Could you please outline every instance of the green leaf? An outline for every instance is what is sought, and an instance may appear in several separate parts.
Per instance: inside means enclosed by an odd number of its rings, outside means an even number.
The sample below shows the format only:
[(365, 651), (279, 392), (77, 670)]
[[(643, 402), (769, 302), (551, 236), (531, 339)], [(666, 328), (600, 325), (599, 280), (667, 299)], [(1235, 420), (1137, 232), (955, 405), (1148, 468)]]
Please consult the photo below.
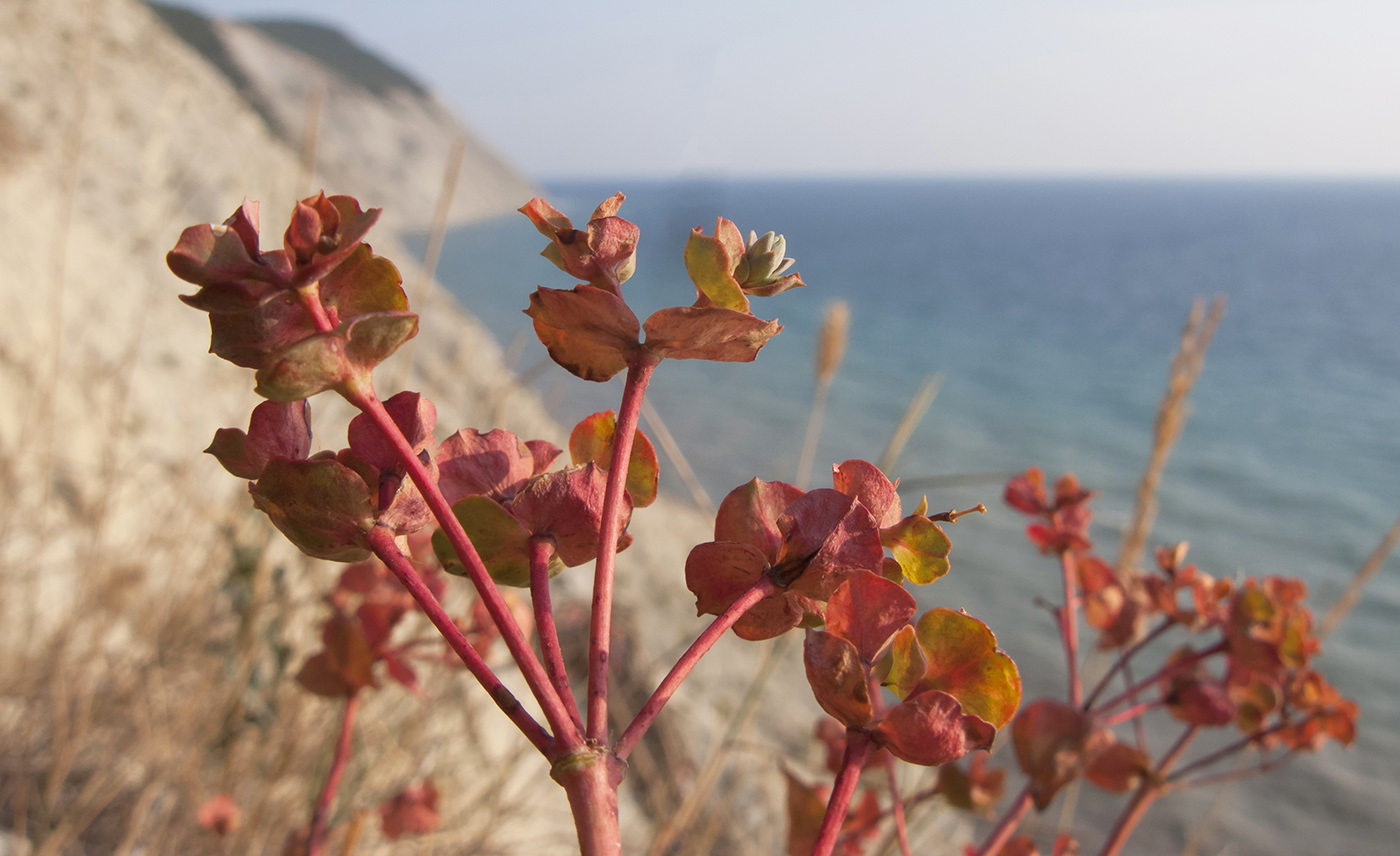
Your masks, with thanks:
[(338, 386), (350, 376), (350, 367), (345, 354), (345, 342), (340, 330), (310, 335), (272, 356), (256, 373), (256, 393), (273, 401), (288, 402), (311, 397), (321, 392)]
[[(453, 512), (477, 551), (491, 577), (499, 584), (526, 588), (530, 583), (529, 542), (530, 532), (524, 524), (493, 499), (482, 495), (464, 497), (452, 506)], [(433, 548), (447, 571), (458, 575), (466, 572), (444, 533), (440, 530), (433, 535)], [(554, 559), (550, 568), (550, 577), (556, 575), (564, 566)]]
[(251, 490), (254, 503), (293, 544), (310, 556), (333, 561), (349, 562), (367, 558), (370, 552), (364, 548), (364, 536), (374, 524), (374, 513), (368, 486), (357, 473), (333, 459), (292, 460), (277, 458), (269, 461), (261, 476)]
[(334, 307), (341, 321), (364, 315), (383, 312), (400, 312), (409, 310), (409, 302), (401, 286), (402, 278), (394, 264), (386, 258), (375, 255), (368, 244), (360, 243), (349, 256), (320, 281), (319, 293), (326, 307)]
[(381, 312), (356, 317), (342, 324), (341, 329), (346, 339), (345, 353), (348, 360), (361, 372), (368, 372), (391, 355), (407, 340), (414, 337), (418, 331), (418, 316), (408, 312)]
[[(572, 464), (579, 465), (592, 462), (606, 471), (611, 462), (616, 429), (616, 415), (612, 409), (585, 417), (572, 430), (569, 440), (569, 448)], [(659, 474), (659, 462), (654, 447), (638, 428), (635, 432), (629, 458), (625, 488), (635, 507), (645, 507), (653, 503), (657, 494)]]
[(817, 701), (824, 711), (847, 727), (865, 728), (874, 716), (865, 670), (855, 646), (844, 638), (824, 631), (808, 630), (804, 644), (804, 661), (807, 677)]
[(881, 530), (881, 540), (883, 545), (891, 550), (906, 579), (917, 585), (927, 584), (945, 575), (951, 567), (947, 558), (951, 548), (950, 542), (943, 530), (928, 518), (920, 515), (910, 515), (891, 527)]
[(713, 306), (749, 313), (749, 302), (733, 273), (736, 262), (719, 239), (703, 235), (698, 227), (690, 233), (684, 252), (684, 261), (687, 271), (702, 299)]
[(984, 623), (964, 613), (942, 607), (925, 613), (916, 624), (917, 639), (929, 664), (928, 671), (917, 686), (916, 693), (938, 689), (957, 698), (964, 710), (1000, 728), (1013, 717), (1020, 701), (1021, 689), (1019, 674), (1013, 661), (996, 647), (995, 637)]

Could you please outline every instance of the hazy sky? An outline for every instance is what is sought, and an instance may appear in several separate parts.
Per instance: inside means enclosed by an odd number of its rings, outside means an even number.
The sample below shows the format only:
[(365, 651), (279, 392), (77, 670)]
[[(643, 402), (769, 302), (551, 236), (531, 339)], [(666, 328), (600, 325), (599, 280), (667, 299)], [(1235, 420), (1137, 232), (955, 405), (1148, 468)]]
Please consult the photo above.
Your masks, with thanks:
[(751, 175), (1351, 175), (1400, 177), (1400, 2), (1389, 0), (877, 0), (850, 2), (753, 0), (676, 3), (661, 0), (585, 3), (453, 0), (198, 0), (188, 4), (218, 15), (300, 17), (335, 23), (441, 93), (486, 140), (535, 177), (706, 174)]

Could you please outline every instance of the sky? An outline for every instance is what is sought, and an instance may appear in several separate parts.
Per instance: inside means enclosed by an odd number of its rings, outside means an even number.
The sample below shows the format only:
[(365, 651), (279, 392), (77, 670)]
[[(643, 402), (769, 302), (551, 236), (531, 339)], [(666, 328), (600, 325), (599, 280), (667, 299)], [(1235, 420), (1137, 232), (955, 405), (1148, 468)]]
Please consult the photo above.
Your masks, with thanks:
[(1400, 177), (1400, 2), (1380, 0), (871, 0), (844, 2), (604, 0), (590, 4), (509, 0), (194, 0), (186, 5), (221, 17), (295, 17), (333, 24), (438, 92), (485, 141), (535, 178), (706, 175), (761, 177), (1027, 176)]

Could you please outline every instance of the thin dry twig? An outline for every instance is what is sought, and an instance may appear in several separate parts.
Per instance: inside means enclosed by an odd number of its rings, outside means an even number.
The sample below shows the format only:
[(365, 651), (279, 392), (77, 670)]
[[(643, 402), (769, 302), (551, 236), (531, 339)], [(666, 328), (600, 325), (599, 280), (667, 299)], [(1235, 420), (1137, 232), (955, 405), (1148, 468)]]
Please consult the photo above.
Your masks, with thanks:
[[(431, 283), (439, 261), (462, 167), (465, 158), (467, 143), (465, 136), (459, 132), (454, 138), (446, 165), (423, 259), (409, 297), (411, 306), (423, 306), (426, 302), (428, 289)], [(414, 362), (416, 338), (408, 341), (403, 348), (404, 356), (396, 362), (395, 377), (387, 389), (397, 389), (405, 386)]]
[(940, 371), (926, 376), (914, 394), (878, 460), (877, 465), (881, 471), (889, 473), (940, 390), (944, 377)]
[(1194, 302), (1186, 324), (1182, 330), (1180, 345), (1171, 362), (1166, 390), (1160, 402), (1154, 425), (1153, 446), (1137, 492), (1133, 515), (1123, 537), (1116, 566), (1120, 575), (1128, 573), (1137, 562), (1144, 548), (1157, 512), (1156, 495), (1168, 457), (1189, 415), (1188, 397), (1202, 370), (1207, 350), (1224, 311), (1225, 299), (1223, 295), (1217, 295), (1212, 299), (1208, 313), (1204, 299), (1199, 298)]
[(322, 84), (313, 87), (308, 95), (307, 101), (300, 162), (300, 170), (296, 187), (302, 196), (308, 196), (312, 192), (321, 114), (326, 94), (326, 86)]
[(1380, 570), (1400, 539), (1400, 519), (1396, 520), (1364, 563), (1353, 576), (1342, 593), (1328, 609), (1317, 632), (1317, 638), (1321, 640), (1331, 633), (1339, 622), (1354, 608), (1360, 597), (1363, 588)]
[(850, 311), (847, 302), (838, 299), (830, 302), (826, 309), (818, 339), (814, 368), (816, 387), (797, 467), (795, 485), (805, 490), (810, 481), (817, 445), (820, 435), (830, 385), (843, 359), (848, 337)]
[(679, 445), (665, 424), (649, 399), (644, 399), (642, 406), (642, 416), (665, 452), (677, 475), (685, 485), (698, 509), (708, 517), (713, 516), (716, 510), (711, 499), (696, 475)]

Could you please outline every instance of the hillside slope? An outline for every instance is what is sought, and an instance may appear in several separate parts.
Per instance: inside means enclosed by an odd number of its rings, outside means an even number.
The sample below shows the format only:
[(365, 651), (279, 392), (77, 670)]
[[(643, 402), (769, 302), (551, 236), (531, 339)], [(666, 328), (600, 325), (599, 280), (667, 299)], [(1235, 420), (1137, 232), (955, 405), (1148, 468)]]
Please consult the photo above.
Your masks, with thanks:
[(521, 173), (490, 149), (426, 86), (331, 28), (314, 23), (290, 20), (227, 21), (211, 19), (175, 6), (151, 3), (151, 7), (175, 33), (216, 67), (265, 122), (270, 132), (294, 151), (302, 151), (310, 125), (315, 124), (315, 170), (300, 192), (333, 187), (386, 209), (385, 227), (424, 230), (430, 226), (446, 172), (461, 152), (460, 169), (448, 223), (459, 224), (511, 211), (539, 192)]

